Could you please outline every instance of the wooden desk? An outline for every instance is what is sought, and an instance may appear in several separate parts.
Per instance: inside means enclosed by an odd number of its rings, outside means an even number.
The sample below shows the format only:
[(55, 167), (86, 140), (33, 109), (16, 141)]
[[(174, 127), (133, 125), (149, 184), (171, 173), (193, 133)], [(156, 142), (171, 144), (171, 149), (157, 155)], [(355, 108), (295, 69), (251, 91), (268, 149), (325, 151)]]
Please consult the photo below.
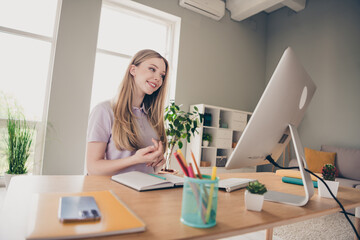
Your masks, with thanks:
[[(272, 232), (273, 227), (289, 224), (337, 212), (341, 209), (333, 199), (320, 198), (315, 189), (315, 194), (305, 207), (297, 207), (265, 201), (262, 212), (254, 212), (245, 210), (244, 203), (244, 189), (228, 193), (219, 190), (218, 200), (217, 223), (215, 227), (207, 229), (199, 229), (186, 226), (180, 222), (182, 195), (182, 188), (171, 189), (142, 192), (138, 192), (115, 182), (111, 181), (109, 177), (87, 176), (20, 176), (13, 179), (8, 189), (1, 214), (0, 231), (0, 239), (23, 239), (26, 234), (28, 210), (32, 193), (47, 192), (73, 192), (107, 190), (112, 190), (147, 224), (145, 232), (107, 237), (107, 239), (180, 239), (189, 238), (212, 239), (243, 234), (266, 229), (270, 229), (268, 233)], [(302, 195), (303, 191), (300, 186), (282, 183), (280, 177), (270, 173), (231, 173), (220, 175), (220, 178), (238, 177), (249, 178), (255, 178), (266, 184), (269, 190), (280, 191)], [(360, 207), (360, 191), (349, 188), (339, 187), (338, 197), (346, 209)]]

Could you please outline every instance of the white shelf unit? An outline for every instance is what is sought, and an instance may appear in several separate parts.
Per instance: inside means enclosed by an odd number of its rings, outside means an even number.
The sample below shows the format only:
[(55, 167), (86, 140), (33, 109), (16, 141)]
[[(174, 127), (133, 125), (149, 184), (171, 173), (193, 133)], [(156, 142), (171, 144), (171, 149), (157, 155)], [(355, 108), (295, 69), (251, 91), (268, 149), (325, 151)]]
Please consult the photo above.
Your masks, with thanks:
[[(199, 167), (200, 167), (202, 173), (207, 174), (211, 173), (212, 167), (217, 165), (218, 169), (218, 172), (255, 172), (257, 167), (249, 167), (238, 169), (226, 170), (225, 167), (219, 167), (216, 163), (216, 159), (228, 159), (233, 151), (234, 144), (237, 143), (251, 115), (250, 112), (202, 104), (190, 105), (190, 111), (193, 111), (195, 106), (197, 107), (200, 113), (204, 114), (211, 115), (211, 121), (205, 121), (205, 119), (198, 129), (199, 134), (196, 134), (195, 137), (191, 137), (191, 141), (187, 144), (186, 159), (192, 159), (191, 152), (192, 151)], [(206, 148), (202, 143), (202, 137), (204, 133), (209, 133), (212, 137), (211, 143)], [(199, 163), (202, 161), (210, 163), (210, 167), (201, 167)]]

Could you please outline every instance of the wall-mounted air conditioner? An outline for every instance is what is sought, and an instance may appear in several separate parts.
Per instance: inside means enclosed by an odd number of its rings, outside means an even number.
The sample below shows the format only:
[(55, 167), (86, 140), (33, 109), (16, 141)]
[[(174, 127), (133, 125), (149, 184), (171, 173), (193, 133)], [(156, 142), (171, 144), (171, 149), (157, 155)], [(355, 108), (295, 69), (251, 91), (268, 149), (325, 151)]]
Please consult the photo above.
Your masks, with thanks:
[(201, 14), (216, 20), (220, 20), (225, 14), (225, 3), (221, 0), (179, 0), (179, 4), (183, 7)]

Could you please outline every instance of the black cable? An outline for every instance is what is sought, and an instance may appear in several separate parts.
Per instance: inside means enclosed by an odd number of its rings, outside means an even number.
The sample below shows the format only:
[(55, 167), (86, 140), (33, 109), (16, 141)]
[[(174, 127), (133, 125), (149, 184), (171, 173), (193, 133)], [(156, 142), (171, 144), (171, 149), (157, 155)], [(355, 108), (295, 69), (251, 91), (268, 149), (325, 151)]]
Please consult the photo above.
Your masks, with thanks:
[[(345, 213), (347, 214), (355, 217), (355, 214), (348, 212)], [(344, 211), (340, 211), (340, 213), (344, 213)]]
[[(333, 198), (338, 204), (342, 210), (342, 214), (343, 213), (353, 229), (354, 232), (358, 239), (360, 240), (360, 236), (352, 222), (349, 218), (348, 215), (350, 213), (346, 212), (346, 211), (343, 206), (340, 202), (334, 195), (324, 180), (315, 174), (311, 171), (305, 168), (303, 169), (320, 180), (326, 187)], [(283, 167), (277, 164), (269, 154), (266, 158), (268, 161), (276, 167), (280, 168), (281, 169), (299, 169), (299, 167)]]

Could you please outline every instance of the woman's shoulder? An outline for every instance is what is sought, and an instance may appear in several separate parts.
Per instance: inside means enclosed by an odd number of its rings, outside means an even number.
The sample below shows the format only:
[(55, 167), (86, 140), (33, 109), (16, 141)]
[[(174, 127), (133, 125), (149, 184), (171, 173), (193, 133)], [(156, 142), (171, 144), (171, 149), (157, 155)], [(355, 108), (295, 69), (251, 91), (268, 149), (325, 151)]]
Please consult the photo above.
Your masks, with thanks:
[(111, 101), (109, 100), (105, 100), (107, 101), (103, 101), (99, 103), (93, 108), (92, 112), (103, 112), (101, 113), (107, 112), (111, 114), (112, 116), (113, 112), (111, 104)]
[(89, 117), (88, 128), (88, 133), (87, 140), (88, 142), (93, 141), (108, 142), (111, 135), (111, 131), (113, 122), (113, 113), (111, 107), (110, 101), (105, 101), (98, 104), (93, 108)]

